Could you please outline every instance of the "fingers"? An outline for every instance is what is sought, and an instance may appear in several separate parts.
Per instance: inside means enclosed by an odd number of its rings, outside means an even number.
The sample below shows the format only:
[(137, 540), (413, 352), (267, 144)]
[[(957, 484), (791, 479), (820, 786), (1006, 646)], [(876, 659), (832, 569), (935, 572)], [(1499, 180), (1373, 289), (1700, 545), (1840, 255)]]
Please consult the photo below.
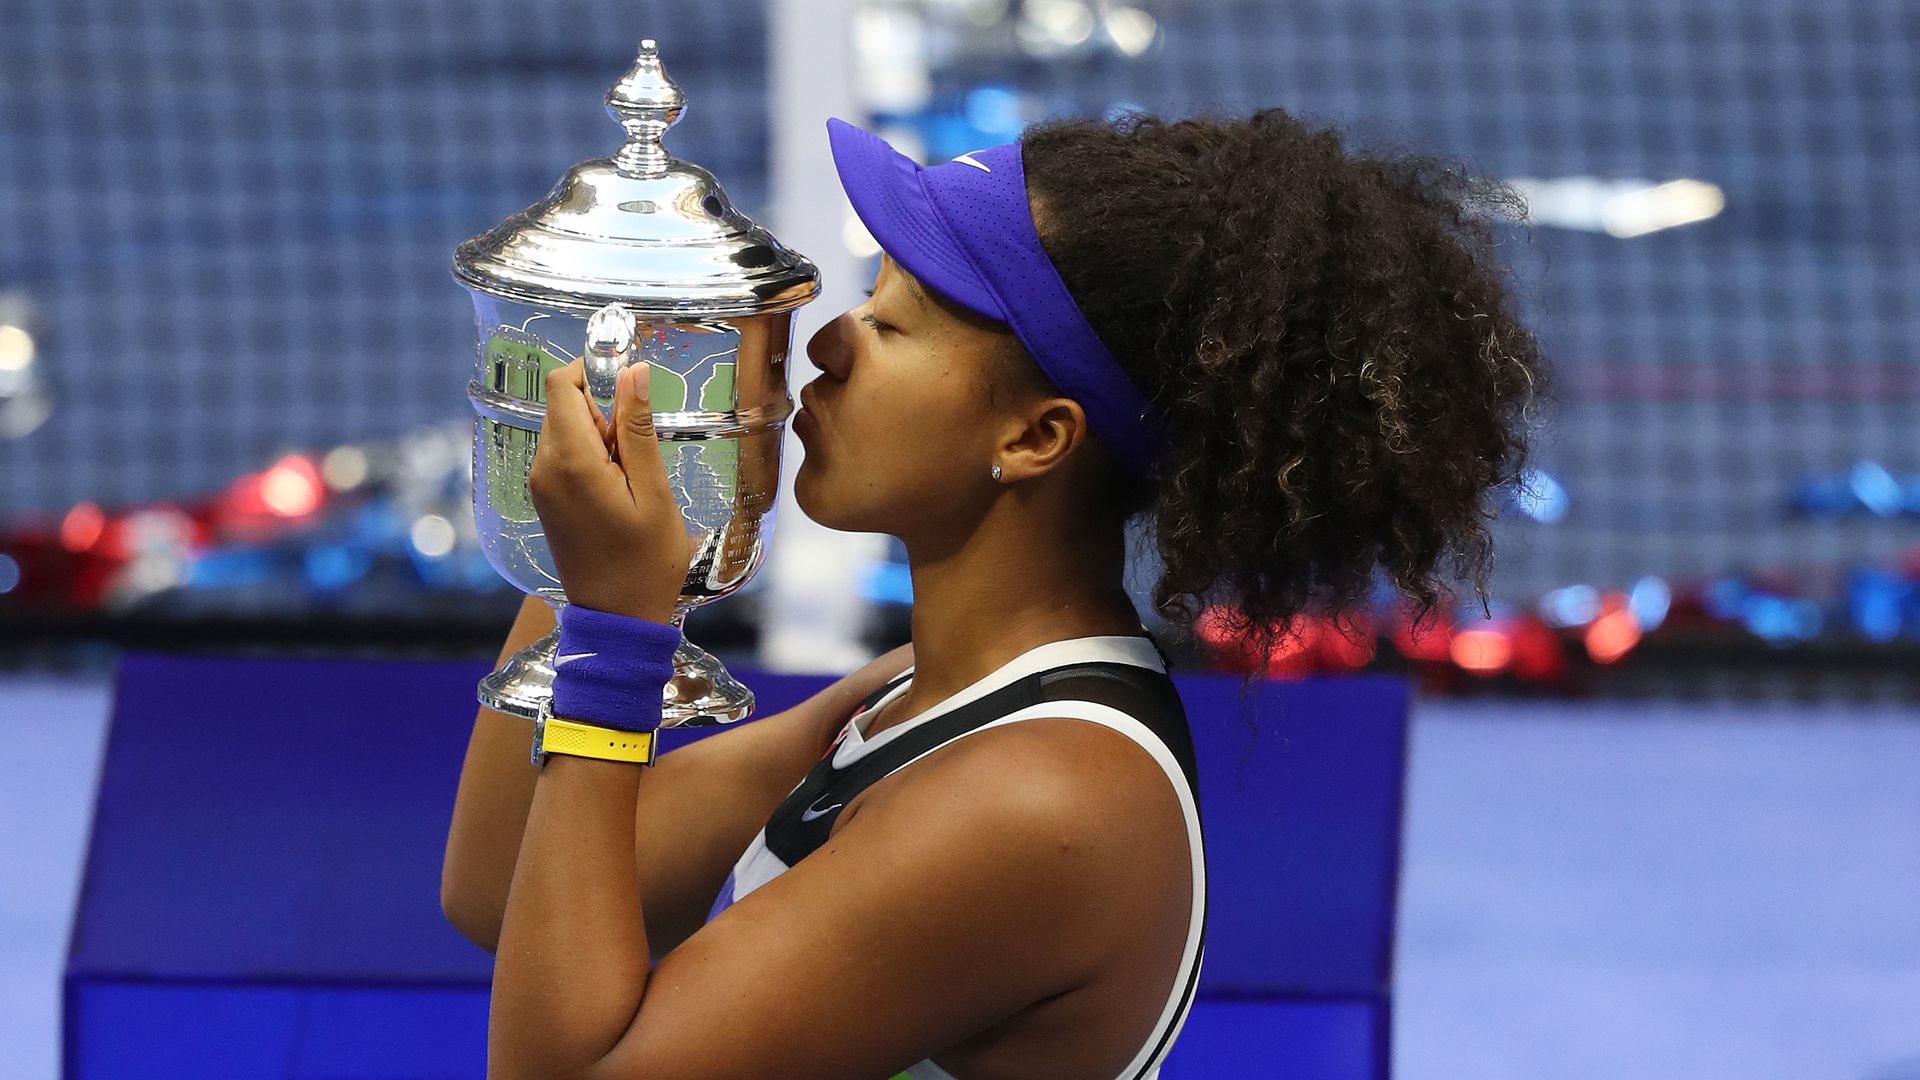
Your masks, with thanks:
[(670, 498), (665, 465), (654, 424), (649, 394), (650, 366), (643, 360), (621, 370), (616, 383), (615, 403), (612, 424), (618, 459), (636, 496), (647, 494)]
[(606, 443), (602, 427), (595, 422), (598, 410), (587, 393), (583, 362), (576, 360), (549, 372), (546, 381), (546, 408), (543, 422), (541, 444), (569, 457), (595, 455), (605, 458)]
[(598, 408), (587, 395), (583, 363), (577, 360), (550, 372), (545, 381), (547, 400), (539, 438), (528, 479), (529, 491), (536, 509), (546, 521), (543, 505), (551, 502), (547, 496), (573, 491), (597, 490), (626, 499), (626, 485), (619, 466), (610, 461), (609, 445), (604, 431), (593, 422)]
[(597, 402), (592, 400), (589, 387), (589, 414), (610, 458), (614, 456), (616, 451), (613, 428), (605, 412)]

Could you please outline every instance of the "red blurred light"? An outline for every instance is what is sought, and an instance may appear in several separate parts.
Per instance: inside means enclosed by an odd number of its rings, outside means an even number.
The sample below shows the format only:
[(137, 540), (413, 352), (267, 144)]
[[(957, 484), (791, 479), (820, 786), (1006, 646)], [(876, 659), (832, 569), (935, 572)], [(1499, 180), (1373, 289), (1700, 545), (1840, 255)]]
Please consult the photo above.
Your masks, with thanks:
[(1605, 603), (1606, 610), (1589, 625), (1584, 635), (1584, 645), (1595, 663), (1606, 664), (1617, 661), (1635, 646), (1642, 637), (1642, 632), (1631, 611), (1626, 608), (1619, 593), (1611, 593)]
[(300, 455), (289, 455), (278, 462), (260, 476), (258, 490), (259, 501), (269, 512), (282, 517), (303, 517), (319, 509), (324, 496), (323, 480), (312, 462)]
[(1376, 640), (1369, 620), (1359, 616), (1350, 617), (1351, 635), (1331, 619), (1320, 620), (1317, 646), (1320, 657), (1326, 666), (1339, 670), (1359, 670), (1373, 659), (1376, 649)]
[(1451, 641), (1449, 651), (1451, 659), (1463, 669), (1479, 674), (1493, 674), (1504, 670), (1511, 661), (1513, 652), (1511, 639), (1505, 632), (1489, 629), (1472, 629), (1457, 632)]
[(1510, 669), (1515, 676), (1536, 681), (1550, 681), (1558, 679), (1566, 673), (1562, 639), (1536, 615), (1530, 614), (1522, 617), (1512, 631), (1511, 641), (1513, 652)]
[(1274, 642), (1268, 654), (1267, 677), (1274, 680), (1290, 680), (1310, 676), (1315, 669), (1316, 642), (1319, 635), (1315, 625), (1303, 617), (1296, 617)]
[(106, 516), (99, 506), (90, 502), (83, 502), (73, 506), (61, 522), (59, 533), (62, 546), (71, 552), (80, 553), (91, 549), (98, 543), (106, 527)]
[(1397, 623), (1389, 638), (1402, 654), (1410, 659), (1422, 661), (1445, 661), (1450, 659), (1452, 628), (1437, 620), (1436, 616), (1430, 615), (1422, 624), (1422, 629), (1415, 631), (1411, 623), (1403, 619)]
[(1226, 606), (1214, 605), (1204, 611), (1195, 626), (1196, 636), (1210, 647), (1218, 664), (1228, 670), (1249, 671), (1265, 667), (1268, 679), (1288, 679), (1311, 674), (1316, 664), (1316, 645), (1318, 637), (1315, 625), (1303, 617), (1297, 617), (1274, 641), (1263, 665), (1251, 632), (1235, 632), (1242, 620), (1239, 613)]
[(1226, 626), (1227, 617), (1222, 608), (1216, 605), (1206, 609), (1196, 621), (1194, 629), (1197, 637), (1209, 646), (1220, 647), (1228, 645), (1236, 640)]

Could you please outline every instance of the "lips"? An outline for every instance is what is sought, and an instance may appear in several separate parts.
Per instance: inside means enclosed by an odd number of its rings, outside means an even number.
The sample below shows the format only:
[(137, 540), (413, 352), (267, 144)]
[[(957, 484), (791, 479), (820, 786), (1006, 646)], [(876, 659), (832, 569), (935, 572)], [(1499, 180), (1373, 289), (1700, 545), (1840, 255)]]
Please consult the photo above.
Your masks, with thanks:
[(817, 428), (819, 422), (817, 412), (812, 406), (810, 391), (812, 386), (803, 387), (800, 396), (801, 407), (791, 417), (791, 425), (795, 433), (803, 438)]
[(817, 425), (820, 420), (820, 410), (814, 398), (812, 384), (808, 384), (802, 388), (800, 396), (801, 409), (810, 421)]

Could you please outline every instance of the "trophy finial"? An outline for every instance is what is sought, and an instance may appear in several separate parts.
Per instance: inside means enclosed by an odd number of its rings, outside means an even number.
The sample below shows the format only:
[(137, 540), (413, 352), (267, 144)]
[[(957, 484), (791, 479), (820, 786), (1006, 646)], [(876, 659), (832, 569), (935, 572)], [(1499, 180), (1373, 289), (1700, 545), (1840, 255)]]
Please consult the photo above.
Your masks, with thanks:
[(605, 100), (608, 112), (627, 132), (627, 142), (614, 157), (615, 165), (624, 175), (653, 178), (664, 173), (671, 156), (662, 144), (665, 131), (678, 121), (685, 107), (685, 97), (679, 85), (666, 73), (660, 60), (656, 40), (649, 38), (641, 42), (637, 57), (629, 70), (607, 93)]

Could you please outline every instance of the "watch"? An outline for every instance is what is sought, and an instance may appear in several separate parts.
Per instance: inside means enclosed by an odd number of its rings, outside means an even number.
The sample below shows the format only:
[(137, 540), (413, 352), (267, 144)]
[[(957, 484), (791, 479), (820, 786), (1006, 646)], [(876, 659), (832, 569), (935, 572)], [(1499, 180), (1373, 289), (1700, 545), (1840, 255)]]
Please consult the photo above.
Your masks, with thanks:
[(556, 753), (652, 766), (656, 758), (656, 731), (629, 731), (581, 723), (552, 716), (550, 698), (543, 698), (539, 703), (534, 721), (531, 760), (536, 767), (544, 767), (548, 755)]

